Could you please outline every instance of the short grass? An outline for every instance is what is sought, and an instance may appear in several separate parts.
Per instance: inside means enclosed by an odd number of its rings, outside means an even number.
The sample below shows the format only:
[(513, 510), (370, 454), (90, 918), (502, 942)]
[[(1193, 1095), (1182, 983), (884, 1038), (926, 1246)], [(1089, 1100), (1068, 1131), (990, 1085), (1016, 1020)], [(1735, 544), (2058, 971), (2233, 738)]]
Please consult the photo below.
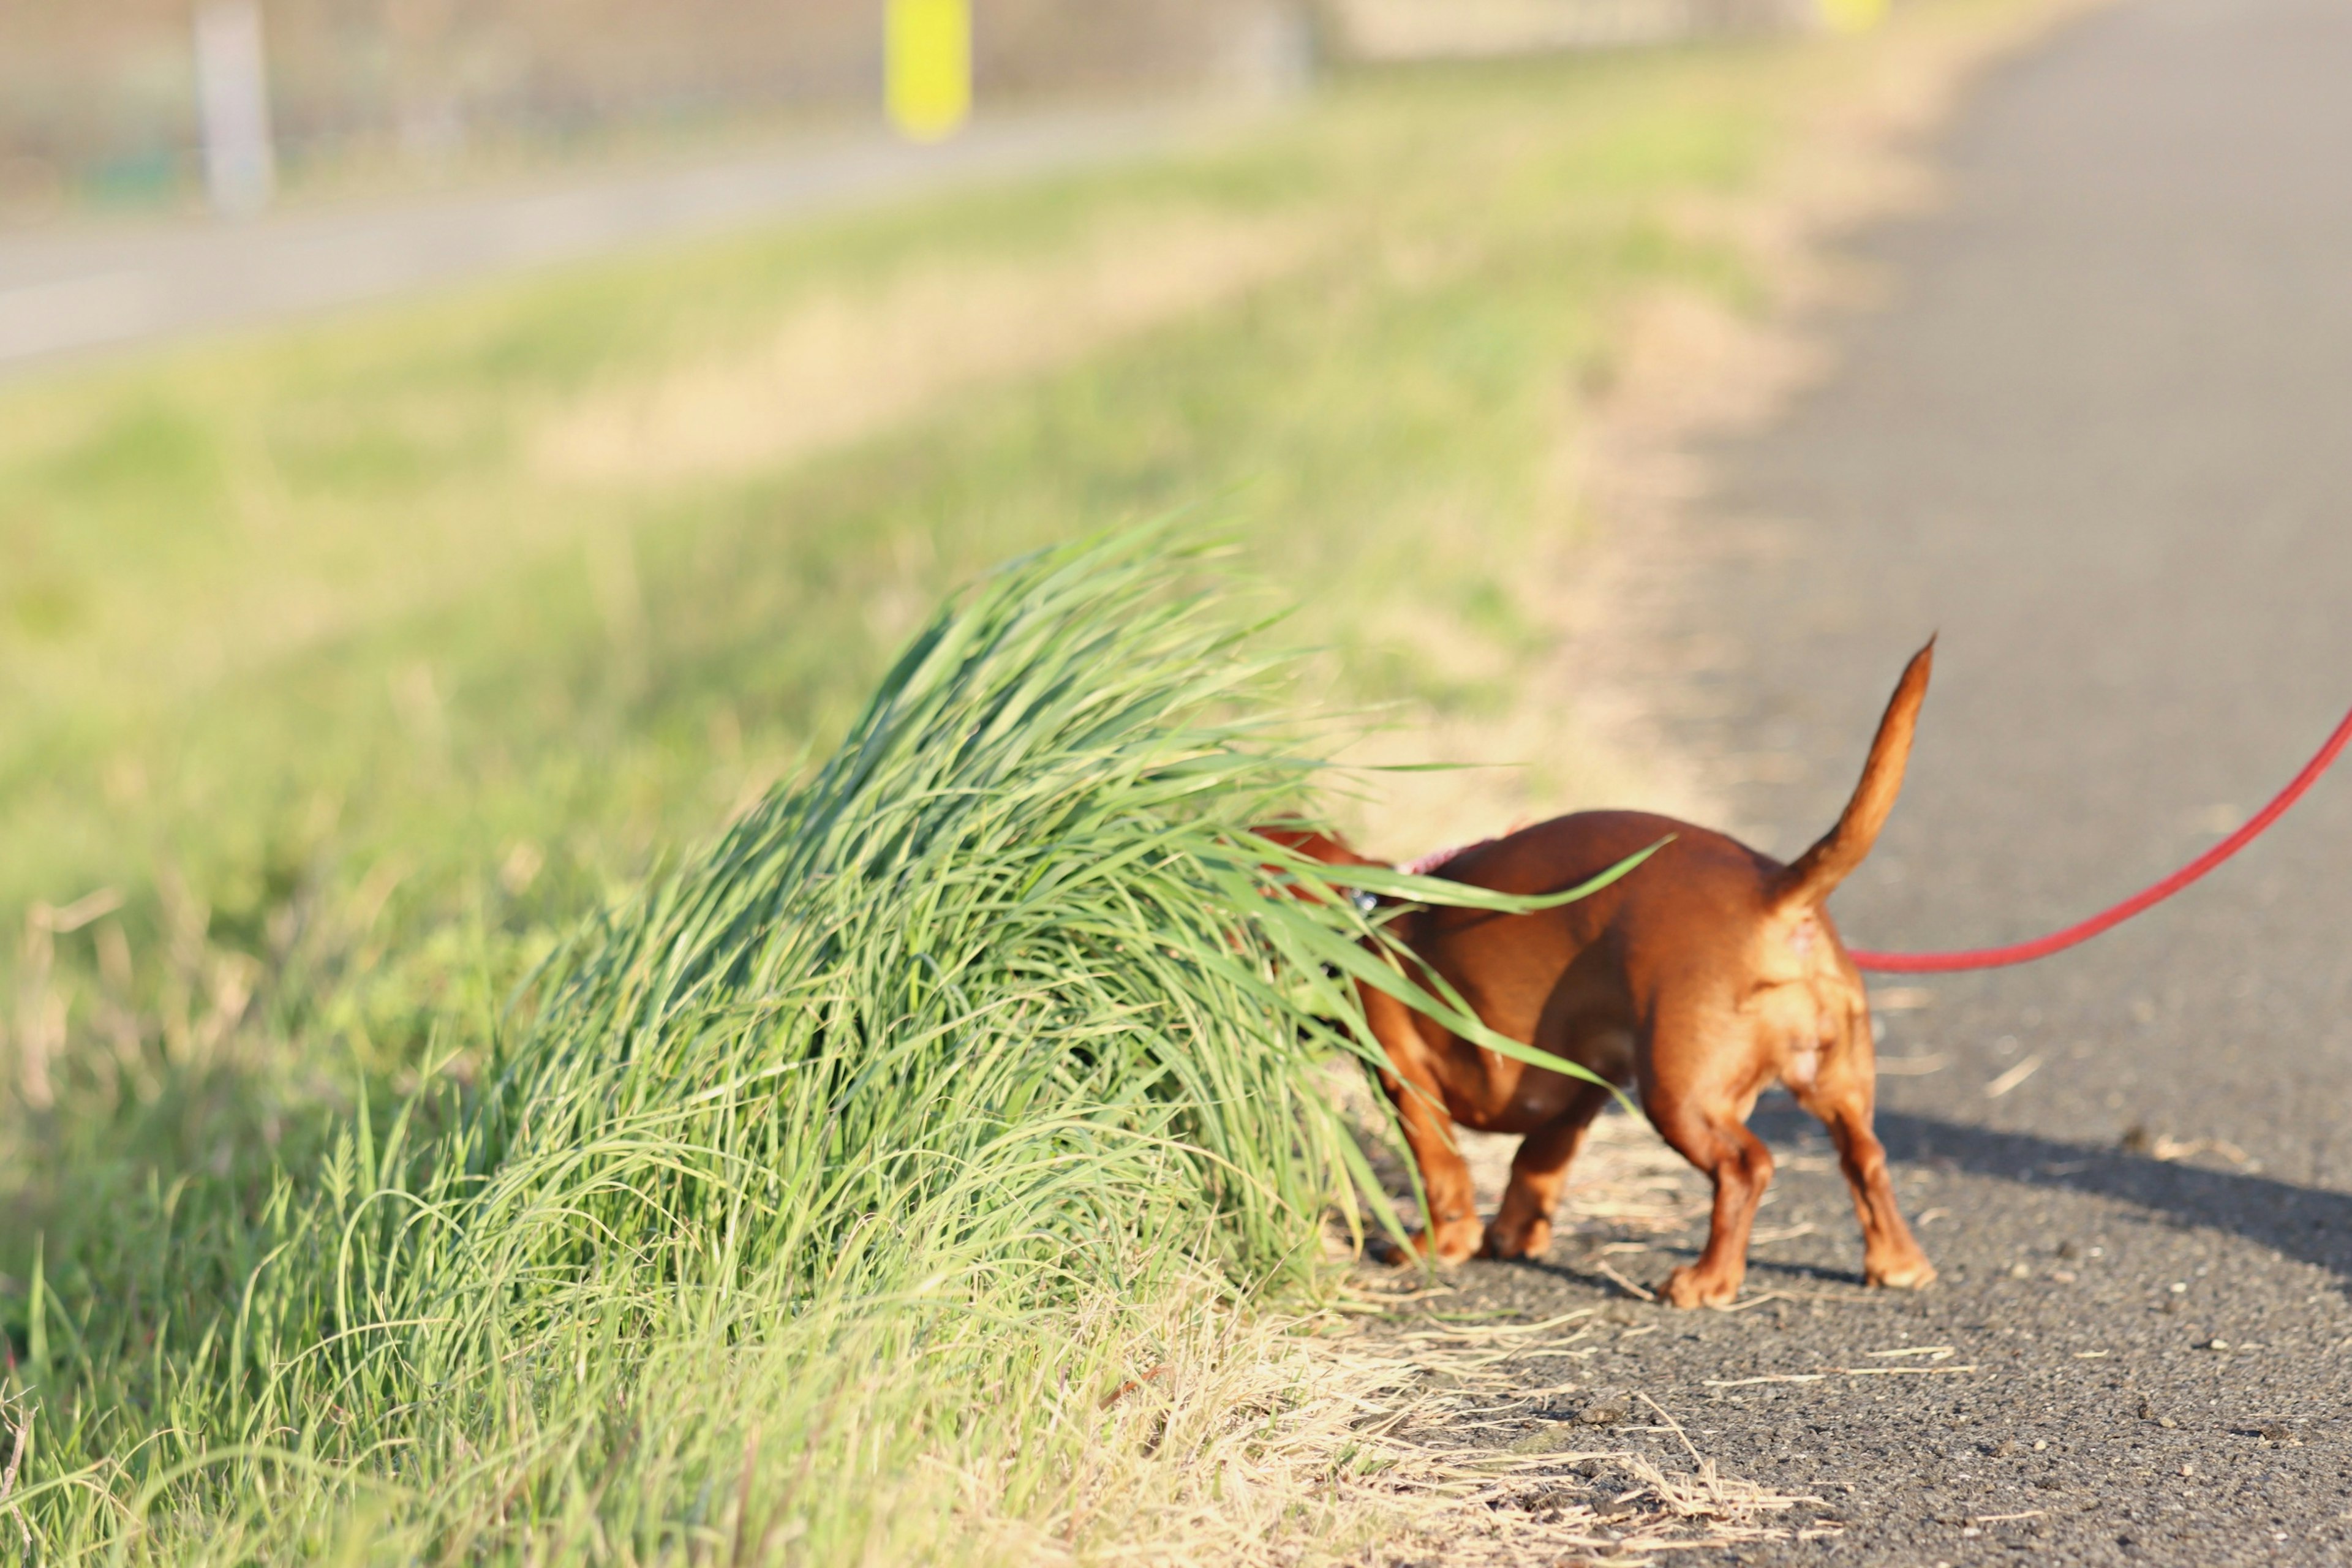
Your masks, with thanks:
[[(1290, 635), (1327, 644), (1338, 694), (1470, 710), (1498, 704), (1544, 640), (1524, 569), (1528, 545), (1580, 525), (1559, 457), (1630, 300), (1666, 285), (1748, 304), (1755, 287), (1738, 255), (1673, 221), (1691, 200), (1736, 194), (1874, 58), (1869, 38), (1375, 74), (1338, 83), (1307, 106), (1136, 164), (613, 262), (20, 384), (0, 393), (0, 904), (14, 929), (0, 1122), (0, 1318), (16, 1366), (86, 1353), (72, 1317), (122, 1283), (109, 1242), (176, 1214), (288, 1224), (318, 1152), (349, 1163), (353, 1114), (490, 1079), (501, 1007), (571, 932), (835, 743), (929, 605), (992, 561), (1118, 521), (1191, 507), (1236, 531), (1252, 563), (1303, 605)], [(587, 410), (654, 408), (681, 389), (759, 385), (765, 348), (836, 321), (845, 387), (861, 374), (856, 324), (940, 292), (925, 279), (1050, 270), (1079, 254), (1140, 277), (1169, 256), (1252, 258), (1232, 275), (1101, 312), (1045, 354), (937, 356), (968, 370), (822, 442), (753, 438), (724, 463), (586, 471), (550, 455)]]

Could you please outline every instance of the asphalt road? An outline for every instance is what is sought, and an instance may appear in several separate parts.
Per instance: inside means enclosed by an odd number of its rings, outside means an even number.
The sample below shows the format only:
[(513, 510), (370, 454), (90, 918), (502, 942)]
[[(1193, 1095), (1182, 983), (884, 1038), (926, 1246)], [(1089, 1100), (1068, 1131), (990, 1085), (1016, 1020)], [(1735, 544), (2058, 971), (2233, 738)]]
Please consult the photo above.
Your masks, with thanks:
[[(1989, 79), (1948, 139), (1949, 204), (1867, 239), (1896, 286), (1888, 307), (1839, 327), (1843, 368), (1770, 430), (1717, 453), (1724, 549), (1692, 563), (1683, 614), (1722, 650), (1676, 723), (1699, 756), (1743, 759), (1732, 801), (1774, 852), (1791, 855), (1832, 820), (1905, 656), (1939, 630), (1939, 663), (1906, 796), (1874, 858), (1832, 905), (1852, 942), (1885, 950), (1976, 946), (2049, 931), (2155, 879), (2250, 814), (2296, 769), (2352, 699), (2352, 12), (2341, 0), (2122, 0)], [(1650, 1391), (1727, 1471), (1819, 1496), (1842, 1535), (1743, 1550), (1766, 1563), (2310, 1564), (2352, 1562), (2352, 770), (2326, 781), (2264, 841), (2177, 900), (2085, 948), (2022, 970), (1927, 980), (1929, 1005), (1889, 1015), (1882, 1055), (1939, 1068), (1882, 1079), (1880, 1127), (1943, 1283), (1914, 1299), (1859, 1289), (1860, 1243), (1823, 1140), (1781, 1100), (1757, 1119), (1785, 1160), (1766, 1226), (1812, 1232), (1758, 1247), (1750, 1292), (1784, 1294), (1749, 1312), (1683, 1314), (1626, 1303), (1604, 1351), (1526, 1368), (1532, 1379)], [(1594, 1267), (1604, 1233), (1563, 1241), (1543, 1266), (1473, 1265), (1453, 1305), (1549, 1314), (1617, 1295)], [(1653, 1282), (1694, 1251), (1697, 1235), (1607, 1262)], [(1950, 1356), (1873, 1357), (1871, 1352), (1946, 1346)], [(1831, 1369), (1898, 1365), (1916, 1373), (1856, 1376)], [(1624, 1434), (1672, 1458), (1670, 1436)]]
[(474, 278), (773, 219), (803, 216), (938, 184), (1017, 174), (1123, 155), (1162, 142), (1181, 117), (1157, 106), (1139, 110), (1066, 111), (980, 122), (949, 142), (919, 146), (876, 133), (817, 141), (688, 166), (606, 170), (536, 186), (295, 211), (247, 220), (177, 220), (0, 235), (0, 376), (65, 358), (393, 296)]

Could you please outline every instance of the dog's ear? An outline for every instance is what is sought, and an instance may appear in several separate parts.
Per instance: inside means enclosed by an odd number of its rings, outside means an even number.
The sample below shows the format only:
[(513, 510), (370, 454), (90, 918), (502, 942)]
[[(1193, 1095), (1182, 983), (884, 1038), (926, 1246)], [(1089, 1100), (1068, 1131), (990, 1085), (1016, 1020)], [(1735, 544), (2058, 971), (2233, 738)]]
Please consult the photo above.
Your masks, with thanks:
[(1775, 910), (1786, 911), (1819, 904), (1866, 858), (1899, 795), (1919, 710), (1928, 685), (1935, 643), (1933, 637), (1911, 659), (1885, 710), (1856, 789), (1833, 828), (1775, 878), (1767, 896)]

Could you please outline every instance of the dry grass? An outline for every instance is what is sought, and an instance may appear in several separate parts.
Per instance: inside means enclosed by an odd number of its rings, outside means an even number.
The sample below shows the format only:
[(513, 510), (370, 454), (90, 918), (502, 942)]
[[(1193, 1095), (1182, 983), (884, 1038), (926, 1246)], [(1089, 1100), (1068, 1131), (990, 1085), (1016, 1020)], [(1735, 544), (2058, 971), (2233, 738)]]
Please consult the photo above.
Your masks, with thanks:
[(2208, 1153), (2242, 1169), (2257, 1170), (2260, 1164), (2235, 1144), (2224, 1140), (2205, 1138), (2184, 1141), (2161, 1132), (2152, 1132), (2145, 1125), (2136, 1123), (2125, 1131), (2120, 1145), (2126, 1152), (2166, 1163), (2182, 1162)]
[[(1450, 1564), (1636, 1560), (1657, 1552), (1727, 1547), (1760, 1540), (1812, 1539), (1839, 1532), (1835, 1523), (1800, 1524), (1787, 1517), (1799, 1504), (1821, 1505), (1822, 1499), (1780, 1493), (1722, 1474), (1665, 1409), (1645, 1394), (1632, 1394), (1608, 1418), (1627, 1430), (1670, 1436), (1685, 1464), (1631, 1450), (1606, 1427), (1558, 1419), (1551, 1401), (1582, 1391), (1577, 1385), (1533, 1386), (1515, 1363), (1556, 1355), (1606, 1328), (1599, 1309), (1585, 1309), (1538, 1323), (1468, 1326), (1425, 1318), (1405, 1333), (1383, 1336), (1386, 1345), (1409, 1347), (1413, 1394), (1394, 1399), (1377, 1428), (1395, 1455), (1383, 1480), (1414, 1488), (1413, 1508), (1398, 1515), (1405, 1535), (1387, 1547)], [(1475, 1447), (1482, 1431), (1527, 1426), (1529, 1416), (1550, 1418), (1507, 1447)], [(1385, 1303), (1392, 1313), (1418, 1294), (1407, 1291)]]
[[(1638, 1561), (1658, 1552), (1837, 1533), (1837, 1525), (1790, 1521), (1790, 1510), (1822, 1500), (1782, 1494), (1721, 1475), (1662, 1407), (1643, 1399), (1655, 1425), (1632, 1417), (1650, 1433), (1672, 1432), (1686, 1466), (1629, 1450), (1602, 1429), (1561, 1422), (1509, 1449), (1465, 1447), (1465, 1436), (1538, 1412), (1565, 1388), (1530, 1388), (1514, 1363), (1558, 1350), (1592, 1330), (1591, 1310), (1536, 1325), (1465, 1327), (1434, 1321), (1402, 1334), (1362, 1331), (1357, 1318), (1409, 1308), (1412, 1292), (1353, 1300), (1352, 1310), (1276, 1323), (1199, 1311), (1170, 1319), (1169, 1359), (1111, 1391), (1118, 1418), (1101, 1447), (1103, 1465), (1074, 1486), (1064, 1525), (1018, 1543), (1033, 1561), (1291, 1564), (1309, 1549), (1359, 1564), (1433, 1562), (1465, 1567), (1531, 1562)], [(1101, 1509), (1125, 1519), (1118, 1544), (1086, 1542), (1085, 1522)]]
[(979, 264), (964, 261), (913, 266), (861, 288), (831, 289), (801, 301), (749, 349), (732, 348), (652, 380), (593, 394), (551, 419), (534, 443), (541, 467), (560, 477), (656, 483), (690, 477), (744, 475), (899, 424), (962, 394), (1071, 363), (1118, 341), (1202, 310), (1295, 271), (1314, 255), (1319, 230), (1293, 215), (1254, 219), (1181, 211), (1108, 225), (1063, 254)]
[[(1115, 1417), (1055, 1525), (1005, 1543), (1027, 1560), (1266, 1564), (1333, 1560), (1360, 1565), (1632, 1563), (1671, 1552), (1837, 1535), (1843, 1525), (1814, 1515), (1823, 1500), (1772, 1490), (1721, 1473), (1662, 1405), (1633, 1394), (1615, 1428), (1559, 1418), (1556, 1400), (1593, 1391), (1530, 1375), (1528, 1362), (1565, 1355), (1617, 1330), (1598, 1306), (1529, 1323), (1453, 1322), (1428, 1312), (1424, 1304), (1452, 1293), (1407, 1270), (1365, 1272), (1332, 1310), (1284, 1320), (1234, 1313), (1200, 1298), (1155, 1310), (1152, 1357), (1108, 1390), (1071, 1389), (1071, 1401), (1098, 1400)], [(1706, 1211), (1705, 1185), (1639, 1120), (1612, 1113), (1600, 1121), (1580, 1163), (1562, 1223), (1650, 1236), (1676, 1232)], [(1491, 1206), (1507, 1177), (1511, 1140), (1463, 1133), (1482, 1204)], [(1352, 1110), (1376, 1157), (1381, 1117), (1357, 1071), (1334, 1071), (1330, 1092)], [(1639, 1451), (1623, 1440), (1630, 1432), (1673, 1438), (1666, 1457)], [(1088, 1521), (1118, 1523), (1089, 1540)], [(972, 1478), (974, 1498), (990, 1495), (985, 1478)], [(1524, 1435), (1497, 1443), (1498, 1428)]]

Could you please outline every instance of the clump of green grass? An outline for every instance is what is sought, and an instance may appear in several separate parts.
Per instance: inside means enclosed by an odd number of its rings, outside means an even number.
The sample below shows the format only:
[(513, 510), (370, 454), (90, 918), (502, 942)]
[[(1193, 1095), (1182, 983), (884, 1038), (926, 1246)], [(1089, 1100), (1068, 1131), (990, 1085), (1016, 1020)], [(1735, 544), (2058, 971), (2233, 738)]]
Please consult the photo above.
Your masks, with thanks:
[(1322, 1219), (1360, 1159), (1311, 1078), (1318, 1059), (1355, 1047), (1349, 995), (1322, 965), (1360, 966), (1360, 917), (1248, 830), (1301, 799), (1314, 767), (1264, 715), (1271, 668), (1205, 593), (1181, 590), (1200, 562), (1150, 530), (1040, 553), (988, 579), (916, 637), (830, 761), (572, 940), (472, 1098), (415, 1100), (382, 1126), (363, 1100), (317, 1169), (190, 1220), (165, 1192), (67, 1271), (71, 1289), (36, 1275), (20, 1403), (39, 1435), (3, 1516), (45, 1561), (256, 1562), (341, 1550), (358, 1561), (691, 1560), (706, 1551), (796, 1562), (992, 1554), (970, 1523), (1051, 1514), (1107, 1418), (1098, 1407), (1136, 1333), (1105, 1301), (1143, 1306), (1216, 1285), (1231, 1300), (1315, 1269)]

